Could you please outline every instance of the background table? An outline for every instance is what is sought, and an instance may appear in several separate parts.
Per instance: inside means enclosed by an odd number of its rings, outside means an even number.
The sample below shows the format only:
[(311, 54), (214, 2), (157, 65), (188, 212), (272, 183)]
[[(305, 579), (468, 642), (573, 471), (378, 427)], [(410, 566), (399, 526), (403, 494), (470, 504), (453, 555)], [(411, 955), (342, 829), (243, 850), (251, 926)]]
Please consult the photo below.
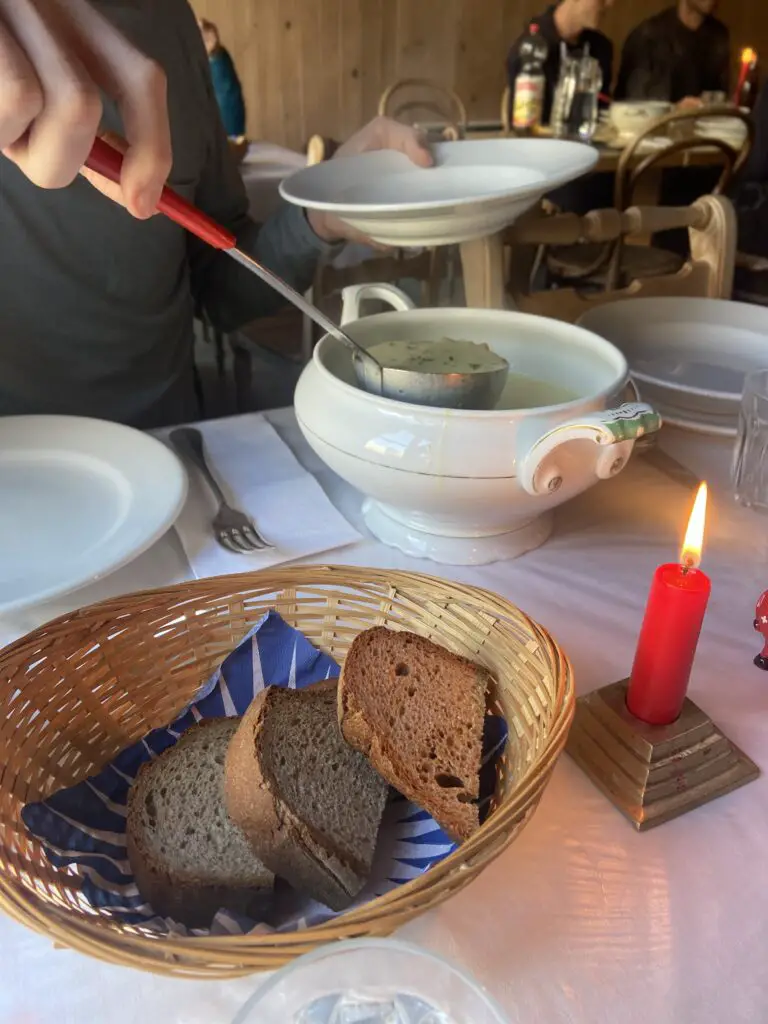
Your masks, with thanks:
[[(768, 786), (765, 778), (678, 820), (639, 836), (565, 755), (559, 762), (538, 812), (519, 840), (460, 895), (401, 930), (399, 936), (449, 955), (475, 974), (502, 1003), (514, 1024), (756, 1024), (768, 1019)], [(368, 537), (353, 547), (328, 553), (327, 562), (412, 568), (488, 587), (515, 601), (551, 630), (573, 660), (580, 693), (624, 676), (629, 669), (652, 572), (657, 564), (675, 557), (691, 499), (687, 490), (638, 461), (616, 480), (603, 484), (561, 510), (555, 534), (546, 546), (518, 560), (477, 569), (441, 567), (407, 558)], [(712, 482), (713, 499), (704, 560), (714, 587), (694, 673), (692, 696), (748, 754), (768, 769), (768, 676), (751, 665), (761, 643), (752, 629), (755, 599), (768, 585), (766, 520), (733, 506), (727, 484), (730, 444), (668, 431), (663, 446)], [(260, 981), (258, 977), (216, 983), (169, 980), (97, 963), (70, 951), (53, 949), (49, 941), (0, 916), (0, 1024), (129, 1024), (162, 1021), (184, 1024), (227, 1024)], [(132, 565), (69, 599), (0, 622), (0, 635), (6, 640), (63, 611), (114, 594), (188, 578), (189, 570), (172, 533)], [(302, 441), (290, 411), (268, 416), (345, 514), (360, 528), (360, 496), (324, 469)]]

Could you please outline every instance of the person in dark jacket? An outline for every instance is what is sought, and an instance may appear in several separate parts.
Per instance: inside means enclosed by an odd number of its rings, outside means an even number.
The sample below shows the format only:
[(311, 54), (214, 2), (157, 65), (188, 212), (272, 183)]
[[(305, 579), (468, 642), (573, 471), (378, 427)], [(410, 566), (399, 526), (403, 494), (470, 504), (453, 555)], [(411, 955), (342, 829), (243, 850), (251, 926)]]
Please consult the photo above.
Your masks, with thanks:
[(568, 52), (582, 52), (588, 44), (590, 56), (597, 60), (602, 72), (604, 93), (610, 93), (613, 71), (613, 44), (598, 28), (604, 11), (612, 5), (613, 0), (561, 0), (556, 4), (551, 6), (539, 17), (531, 19), (525, 30), (512, 46), (507, 59), (507, 75), (510, 88), (514, 94), (515, 81), (521, 68), (520, 46), (528, 31), (528, 25), (538, 24), (541, 37), (548, 43), (548, 54), (544, 69), (546, 84), (543, 111), (543, 123), (549, 123), (554, 94), (560, 76), (561, 44), (565, 43)]
[(661, 100), (674, 103), (700, 97), (703, 92), (728, 92), (730, 73), (730, 40), (728, 28), (713, 15), (717, 0), (678, 0), (677, 4), (645, 20), (632, 31), (624, 45), (615, 94), (616, 100)]
[(217, 27), (209, 21), (200, 18), (199, 23), (208, 56), (215, 95), (226, 133), (231, 138), (239, 138), (245, 135), (246, 113), (241, 84), (231, 55), (221, 44)]

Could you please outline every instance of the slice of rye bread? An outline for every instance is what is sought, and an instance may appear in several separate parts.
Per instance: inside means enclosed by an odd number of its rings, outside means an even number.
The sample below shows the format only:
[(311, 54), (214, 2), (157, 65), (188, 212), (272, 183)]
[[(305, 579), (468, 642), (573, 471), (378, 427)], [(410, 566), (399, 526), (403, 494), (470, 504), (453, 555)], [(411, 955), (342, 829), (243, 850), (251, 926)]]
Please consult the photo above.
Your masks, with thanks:
[(225, 792), (229, 814), (246, 835), (258, 856), (275, 872), (294, 887), (335, 910), (345, 909), (360, 892), (370, 874), (379, 827), (389, 788), (363, 756), (344, 743), (337, 718), (337, 679), (330, 679), (300, 690), (271, 687), (260, 693), (246, 713), (227, 753)]
[(273, 875), (257, 857), (241, 831), (228, 819), (224, 798), (224, 767), (226, 750), (239, 724), (239, 718), (225, 718), (208, 720), (190, 728), (173, 747), (142, 767), (128, 795), (127, 832), (128, 857), (140, 892), (156, 913), (191, 927), (207, 927), (221, 908), (253, 915), (266, 903), (273, 885)]
[(339, 718), (343, 735), (349, 744), (366, 755), (381, 775), (402, 794), (427, 811), (450, 836), (458, 840), (468, 838), (479, 826), (478, 805), (486, 691), (490, 678), (484, 669), (415, 634), (376, 626), (356, 636), (344, 661), (339, 687)]

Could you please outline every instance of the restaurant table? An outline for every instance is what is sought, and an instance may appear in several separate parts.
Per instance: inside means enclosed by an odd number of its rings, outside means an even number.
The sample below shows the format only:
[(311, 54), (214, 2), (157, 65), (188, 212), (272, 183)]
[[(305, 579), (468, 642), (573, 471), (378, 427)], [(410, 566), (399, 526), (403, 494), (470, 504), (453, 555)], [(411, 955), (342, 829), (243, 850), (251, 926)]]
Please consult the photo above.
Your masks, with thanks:
[[(514, 1024), (749, 1024), (768, 1020), (768, 783), (764, 778), (676, 820), (639, 835), (564, 754), (534, 817), (519, 839), (466, 889), (399, 931), (398, 936), (449, 956), (475, 975), (498, 999)], [(364, 540), (314, 561), (419, 570), (492, 589), (518, 604), (550, 630), (572, 659), (580, 694), (628, 674), (653, 570), (676, 555), (692, 498), (687, 489), (637, 458), (616, 480), (603, 483), (560, 510), (554, 535), (545, 546), (518, 559), (478, 568), (440, 566), (410, 558), (368, 536), (360, 515), (360, 495), (324, 468), (302, 440), (292, 410), (280, 410), (267, 417), (345, 515), (362, 531)], [(768, 677), (751, 664), (761, 644), (752, 627), (755, 600), (768, 585), (768, 532), (765, 519), (734, 505), (727, 482), (731, 442), (665, 429), (662, 447), (712, 484), (712, 498), (703, 565), (712, 580), (712, 595), (693, 674), (691, 695), (764, 770), (768, 765)], [(0, 915), (0, 1024), (129, 1024), (162, 1021), (190, 1024), (226, 1024), (264, 978), (201, 982), (169, 979), (106, 965), (65, 949)], [(174, 532), (170, 533), (149, 552), (105, 580), (51, 604), (0, 621), (0, 635), (7, 641), (56, 614), (115, 594), (185, 580), (191, 575)]]

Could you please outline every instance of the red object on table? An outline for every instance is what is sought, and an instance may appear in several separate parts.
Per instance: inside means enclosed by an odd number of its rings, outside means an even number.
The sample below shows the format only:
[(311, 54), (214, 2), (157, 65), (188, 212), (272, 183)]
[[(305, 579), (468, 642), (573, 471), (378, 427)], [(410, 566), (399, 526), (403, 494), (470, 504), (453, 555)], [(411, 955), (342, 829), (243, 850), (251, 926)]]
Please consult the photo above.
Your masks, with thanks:
[[(236, 248), (236, 239), (234, 235), (203, 212), (166, 186), (163, 190), (158, 206), (158, 211), (208, 244), (218, 249), (227, 250)], [(85, 166), (115, 183), (120, 183), (124, 155), (103, 139), (96, 137)]]
[(711, 589), (710, 579), (698, 567), (701, 558), (706, 514), (707, 486), (702, 482), (695, 501), (682, 549), (680, 563), (660, 565), (654, 575), (628, 688), (627, 707), (634, 716), (650, 725), (668, 725), (679, 717), (684, 702), (701, 629)]
[(706, 574), (696, 569), (686, 570), (681, 564), (665, 564), (658, 567), (654, 575), (628, 689), (627, 706), (631, 713), (641, 720), (654, 725), (666, 725), (676, 720), (681, 711), (686, 694), (697, 645), (711, 589), (711, 583)]

